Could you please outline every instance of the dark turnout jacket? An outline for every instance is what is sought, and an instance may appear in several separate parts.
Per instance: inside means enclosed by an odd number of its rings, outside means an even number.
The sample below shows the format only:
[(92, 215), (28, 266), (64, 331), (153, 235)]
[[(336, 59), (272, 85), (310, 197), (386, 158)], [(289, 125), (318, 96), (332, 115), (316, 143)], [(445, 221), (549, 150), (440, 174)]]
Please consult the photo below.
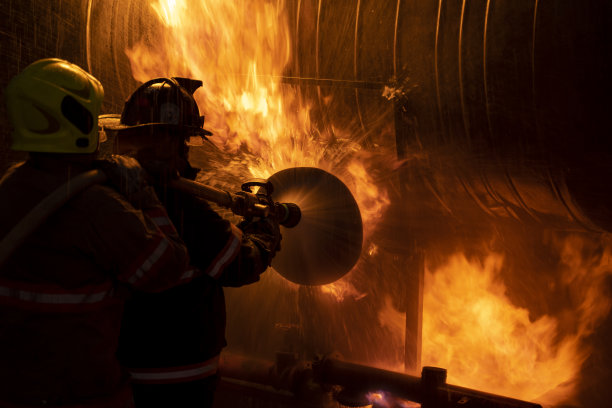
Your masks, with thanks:
[[(128, 407), (132, 404), (127, 372), (121, 368), (116, 356), (125, 293), (134, 289), (144, 292), (162, 291), (192, 279), (194, 275), (190, 269), (187, 251), (170, 222), (163, 207), (155, 199), (143, 210), (136, 209), (114, 190), (104, 185), (94, 185), (73, 198), (59, 210), (50, 216), (0, 268), (0, 406), (16, 407), (31, 406)], [(58, 163), (48, 167), (29, 161), (11, 168), (0, 180), (0, 238), (4, 237), (37, 203), (82, 170), (71, 165)]]
[(169, 215), (189, 250), (192, 266), (200, 271), (202, 276), (186, 284), (158, 294), (137, 293), (127, 306), (122, 329), (119, 357), (129, 367), (135, 385), (136, 407), (146, 407), (154, 401), (185, 407), (195, 406), (202, 407), (209, 404), (213, 388), (205, 381), (216, 373), (219, 353), (225, 345), (225, 303), (222, 286), (239, 286), (257, 281), (268, 265), (256, 245), (239, 229), (218, 215), (207, 202), (184, 193), (158, 190), (159, 196), (165, 203)]

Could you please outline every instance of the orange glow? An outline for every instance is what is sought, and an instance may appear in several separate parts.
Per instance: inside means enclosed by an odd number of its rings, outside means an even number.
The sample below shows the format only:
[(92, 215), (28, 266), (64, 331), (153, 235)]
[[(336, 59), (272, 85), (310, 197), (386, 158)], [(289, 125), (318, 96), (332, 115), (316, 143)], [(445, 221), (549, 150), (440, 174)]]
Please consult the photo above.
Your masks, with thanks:
[(364, 233), (367, 235), (372, 232), (367, 229), (374, 226), (381, 219), (385, 209), (389, 206), (390, 202), (387, 192), (380, 188), (374, 181), (363, 160), (355, 159), (349, 163), (347, 169), (353, 178), (353, 189), (352, 191), (355, 196), (360, 208), (362, 217), (369, 222), (365, 223)]
[(359, 300), (368, 295), (360, 292), (346, 279), (344, 278), (330, 284), (320, 286), (322, 292), (329, 295), (338, 302), (342, 302), (347, 298), (352, 298), (355, 300)]
[(369, 173), (367, 160), (350, 160), (362, 148), (341, 129), (322, 132), (312, 126), (310, 118), (310, 106), (300, 98), (295, 88), (281, 84), (280, 79), (291, 57), (291, 35), (284, 1), (246, 0), (235, 1), (217, 0), (158, 0), (151, 3), (153, 14), (161, 24), (161, 33), (153, 40), (141, 41), (126, 51), (135, 79), (143, 82), (158, 76), (184, 76), (202, 80), (205, 84), (195, 95), (201, 111), (206, 117), (205, 127), (215, 134), (209, 139), (224, 152), (232, 156), (232, 164), (241, 163), (240, 170), (245, 174), (236, 174), (239, 170), (228, 163), (227, 168), (216, 170), (245, 178), (266, 178), (278, 171), (294, 166), (309, 166), (321, 168), (339, 177), (351, 190), (362, 212), (365, 237), (372, 231), (389, 203), (386, 192), (377, 187)]
[[(580, 369), (590, 352), (585, 340), (609, 313), (612, 301), (604, 291), (604, 281), (611, 273), (610, 245), (602, 255), (590, 258), (584, 256), (582, 249), (585, 241), (576, 235), (555, 243), (561, 253), (560, 281), (579, 301), (574, 329), (565, 335), (559, 330), (560, 318), (545, 315), (535, 320), (529, 318), (529, 310), (513, 305), (506, 295), (506, 288), (500, 277), (500, 271), (505, 267), (502, 254), (492, 253), (483, 259), (468, 259), (461, 253), (451, 256), (445, 264), (434, 271), (426, 270), (424, 296), (422, 364), (447, 368), (449, 383), (548, 405), (553, 405), (570, 401), (575, 393)], [(405, 315), (394, 309), (389, 300), (378, 314), (381, 324), (403, 339), (405, 327)]]
[[(266, 178), (278, 171), (294, 166), (313, 166), (329, 171), (341, 179), (352, 192), (360, 208), (364, 224), (364, 241), (369, 240), (390, 203), (389, 193), (376, 182), (371, 169), (383, 161), (378, 150), (367, 151), (344, 129), (318, 130), (310, 120), (311, 107), (293, 87), (281, 83), (280, 79), (292, 56), (292, 40), (284, 1), (246, 0), (157, 0), (150, 3), (150, 11), (160, 24), (159, 35), (137, 43), (126, 51), (134, 78), (143, 82), (159, 76), (182, 76), (203, 80), (204, 86), (195, 93), (201, 112), (206, 116), (205, 127), (215, 134), (209, 139), (224, 153), (233, 157), (227, 167), (215, 169), (216, 174), (227, 173), (244, 180), (254, 177)], [(589, 353), (584, 341), (610, 311), (611, 301), (602, 291), (604, 279), (610, 274), (610, 249), (596, 260), (584, 258), (581, 249), (584, 242), (577, 236), (556, 242), (563, 257), (559, 284), (568, 287), (578, 301), (574, 331), (561, 335), (558, 317), (545, 315), (533, 320), (527, 309), (513, 305), (500, 278), (504, 265), (504, 255), (493, 252), (483, 259), (469, 259), (463, 254), (453, 254), (442, 267), (426, 272), (424, 300), (422, 363), (447, 368), (449, 383), (550, 405), (568, 401), (574, 393), (578, 374)], [(405, 316), (394, 309), (390, 299), (379, 312), (380, 323), (399, 339), (394, 344), (404, 344)], [(321, 287), (321, 291), (338, 301), (351, 297), (359, 301), (364, 296), (345, 278), (337, 282)], [(375, 243), (364, 246), (370, 256), (379, 252)], [(386, 96), (395, 96), (388, 88)]]
[(398, 398), (394, 397), (388, 393), (381, 391), (376, 392), (371, 392), (366, 395), (366, 399), (377, 407), (382, 408), (416, 408), (420, 407), (420, 404), (408, 401)]
[(504, 284), (498, 279), (498, 274), (503, 265), (503, 258), (498, 254), (490, 254), (481, 265), (478, 261), (469, 261), (462, 255), (454, 255), (446, 265), (434, 272), (427, 272), (425, 283), (423, 329), (423, 365), (431, 365), (448, 368), (448, 382), (473, 388), (528, 400), (534, 400), (555, 389), (574, 380), (586, 356), (580, 354), (577, 338), (570, 336), (556, 346), (557, 322), (553, 317), (544, 316), (534, 321), (530, 320), (528, 310), (514, 306), (506, 296)]

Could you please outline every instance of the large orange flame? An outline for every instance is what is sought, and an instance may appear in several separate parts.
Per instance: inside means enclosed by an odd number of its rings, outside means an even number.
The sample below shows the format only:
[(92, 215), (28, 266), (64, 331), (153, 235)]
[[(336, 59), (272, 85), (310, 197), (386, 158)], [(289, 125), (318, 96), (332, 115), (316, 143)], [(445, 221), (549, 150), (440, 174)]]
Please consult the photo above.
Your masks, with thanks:
[(291, 57), (291, 35), (284, 1), (241, 0), (237, 1), (215, 0), (156, 0), (151, 6), (162, 27), (160, 35), (153, 40), (139, 42), (126, 51), (130, 61), (134, 78), (143, 82), (157, 76), (185, 76), (203, 80), (205, 86), (195, 94), (201, 111), (206, 115), (206, 127), (215, 134), (210, 140), (224, 152), (240, 157), (240, 161), (250, 174), (243, 174), (244, 179), (252, 177), (265, 178), (285, 168), (299, 166), (313, 166), (329, 171), (344, 181), (352, 191), (361, 209), (367, 235), (389, 203), (387, 193), (376, 186), (368, 170), (368, 160), (351, 160), (351, 155), (362, 150), (361, 146), (349, 137), (342, 137), (342, 130), (322, 132), (312, 126), (310, 119), (310, 106), (300, 98), (295, 89), (281, 83), (280, 79)]
[[(153, 40), (139, 42), (126, 51), (135, 79), (144, 82), (154, 77), (167, 76), (182, 76), (201, 79), (205, 86), (194, 94), (201, 111), (206, 117), (205, 127), (215, 133), (211, 140), (218, 148), (232, 157), (229, 161), (217, 164), (215, 171), (207, 173), (201, 181), (206, 183), (226, 177), (230, 174), (243, 180), (251, 178), (267, 178), (278, 171), (294, 166), (312, 166), (331, 172), (342, 180), (352, 192), (362, 213), (365, 241), (370, 237), (390, 202), (387, 192), (376, 184), (369, 169), (377, 162), (389, 163), (389, 157), (382, 158), (380, 153), (366, 152), (345, 130), (336, 128), (322, 132), (313, 126), (310, 119), (310, 107), (295, 89), (281, 83), (280, 79), (291, 56), (291, 35), (284, 1), (248, 0), (233, 1), (219, 0), (158, 0), (152, 2), (151, 6), (162, 27), (161, 33)], [(340, 300), (346, 296), (359, 297), (346, 276), (339, 284), (320, 288)]]
[[(560, 331), (560, 317), (544, 315), (534, 320), (527, 309), (515, 306), (508, 297), (500, 273), (504, 267), (504, 256), (498, 253), (491, 253), (483, 259), (469, 259), (462, 253), (453, 254), (444, 265), (434, 270), (427, 270), (425, 275), (422, 356), (422, 364), (447, 368), (449, 383), (550, 405), (570, 401), (574, 395), (581, 367), (590, 352), (586, 339), (609, 313), (612, 301), (605, 292), (605, 278), (611, 274), (611, 260), (612, 246), (608, 245), (601, 254), (586, 256), (583, 250), (586, 240), (579, 236), (571, 236), (555, 242), (561, 254), (560, 283), (572, 292), (577, 304), (573, 328), (567, 334)], [(394, 309), (389, 300), (379, 312), (380, 324), (403, 339), (405, 327), (405, 315)]]
[(544, 393), (573, 380), (585, 356), (579, 356), (578, 344), (575, 337), (566, 338), (558, 347), (555, 343), (557, 321), (547, 315), (531, 322), (528, 310), (514, 306), (506, 296), (504, 284), (498, 280), (498, 274), (503, 265), (503, 258), (497, 254), (491, 254), (480, 264), (476, 261), (469, 261), (462, 255), (454, 255), (445, 266), (427, 275), (424, 300), (423, 339), (423, 364), (445, 367), (449, 370), (449, 380), (473, 388), (492, 391), (533, 401)]
[[(210, 140), (222, 151), (232, 156), (249, 174), (240, 174), (240, 178), (267, 177), (278, 171), (295, 166), (315, 166), (331, 172), (343, 180), (355, 196), (363, 215), (366, 239), (372, 233), (389, 203), (388, 193), (376, 185), (371, 173), (372, 163), (379, 159), (339, 129), (320, 131), (311, 123), (309, 106), (291, 86), (281, 84), (280, 79), (291, 56), (291, 35), (284, 1), (246, 0), (156, 0), (150, 4), (162, 30), (154, 38), (144, 39), (126, 51), (135, 78), (143, 82), (157, 76), (184, 76), (202, 80), (205, 86), (195, 94), (201, 111), (206, 115), (206, 127), (215, 134)], [(527, 310), (513, 305), (498, 274), (504, 268), (503, 255), (492, 253), (483, 260), (469, 259), (461, 254), (454, 255), (441, 267), (427, 273), (424, 300), (422, 363), (448, 368), (449, 382), (514, 397), (554, 404), (568, 399), (573, 392), (580, 367), (589, 354), (582, 343), (610, 310), (610, 299), (600, 293), (603, 280), (610, 271), (610, 250), (596, 260), (585, 259), (580, 250), (582, 242), (578, 237), (558, 242), (563, 257), (562, 284), (574, 291), (579, 302), (575, 330), (559, 339), (559, 320), (547, 315), (532, 321)], [(382, 322), (399, 337), (404, 336), (405, 324), (401, 320), (402, 316), (389, 301), (381, 312)], [(351, 286), (338, 283), (322, 290), (340, 299), (344, 296), (362, 296)], [(374, 253), (377, 246), (368, 246)]]

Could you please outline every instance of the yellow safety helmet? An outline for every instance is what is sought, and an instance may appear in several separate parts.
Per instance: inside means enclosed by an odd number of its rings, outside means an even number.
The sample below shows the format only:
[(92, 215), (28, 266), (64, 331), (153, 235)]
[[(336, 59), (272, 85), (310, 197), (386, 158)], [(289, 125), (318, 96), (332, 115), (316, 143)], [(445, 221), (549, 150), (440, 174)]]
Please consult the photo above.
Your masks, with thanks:
[(19, 74), (12, 78), (6, 90), (8, 113), (14, 129), (12, 136), (13, 142), (11, 148), (15, 150), (35, 152), (68, 153), (94, 153), (99, 146), (98, 119), (104, 93), (101, 83), (94, 77), (76, 65), (61, 59), (50, 58), (37, 61), (28, 66)]

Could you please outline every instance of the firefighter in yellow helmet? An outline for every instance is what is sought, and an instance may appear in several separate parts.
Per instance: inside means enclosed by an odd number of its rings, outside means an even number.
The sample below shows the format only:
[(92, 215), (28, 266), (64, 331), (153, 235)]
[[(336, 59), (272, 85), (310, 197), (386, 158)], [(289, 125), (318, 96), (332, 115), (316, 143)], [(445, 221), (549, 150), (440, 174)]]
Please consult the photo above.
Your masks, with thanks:
[(77, 66), (58, 59), (45, 59), (33, 63), (11, 81), (6, 90), (8, 111), (14, 128), (12, 149), (22, 151), (56, 153), (92, 153), (98, 150), (98, 134), (97, 121), (104, 93), (103, 88), (99, 81)]
[[(46, 217), (0, 265), (0, 407), (66, 406), (71, 407), (131, 407), (133, 403), (128, 373), (122, 369), (115, 355), (126, 293), (134, 289), (146, 292), (160, 291), (190, 280), (194, 275), (189, 270), (188, 253), (153, 190), (146, 182), (146, 174), (134, 159), (115, 157), (105, 161), (95, 161), (99, 143), (98, 118), (103, 97), (103, 88), (98, 80), (74, 64), (58, 59), (45, 59), (33, 63), (12, 79), (6, 91), (6, 100), (13, 131), (13, 149), (30, 152), (28, 160), (9, 169), (0, 180), (0, 247), (10, 244), (4, 238), (20, 228), (32, 213)], [(38, 204), (59, 190), (71, 198), (59, 209), (47, 213)], [(74, 194), (75, 179), (86, 177), (91, 173), (106, 176), (105, 184), (94, 184)], [(97, 167), (103, 168), (103, 173), (92, 171)]]

